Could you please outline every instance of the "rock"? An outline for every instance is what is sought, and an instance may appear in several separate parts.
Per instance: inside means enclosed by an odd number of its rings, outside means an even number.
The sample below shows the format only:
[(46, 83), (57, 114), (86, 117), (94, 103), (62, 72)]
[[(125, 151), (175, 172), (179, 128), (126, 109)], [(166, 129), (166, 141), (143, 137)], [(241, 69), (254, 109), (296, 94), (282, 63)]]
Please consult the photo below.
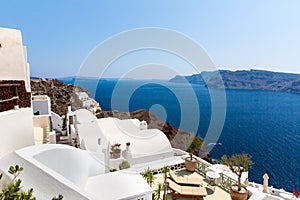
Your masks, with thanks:
[(35, 78), (31, 78), (31, 85), (32, 95), (46, 95), (50, 97), (51, 101), (51, 110), (61, 116), (63, 116), (67, 111), (68, 106), (72, 105), (72, 109), (77, 110), (77, 109), (82, 108), (82, 103), (78, 98), (78, 97), (75, 93), (75, 91), (79, 91), (88, 92), (80, 87), (69, 84), (64, 84), (63, 82), (56, 79)]

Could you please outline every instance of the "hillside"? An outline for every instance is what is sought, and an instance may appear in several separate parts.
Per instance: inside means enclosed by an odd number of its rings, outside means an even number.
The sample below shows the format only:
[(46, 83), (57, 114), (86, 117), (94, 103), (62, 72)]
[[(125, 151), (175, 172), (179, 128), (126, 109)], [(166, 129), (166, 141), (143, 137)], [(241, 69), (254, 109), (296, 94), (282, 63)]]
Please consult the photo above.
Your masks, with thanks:
[(77, 86), (76, 86), (69, 84), (64, 84), (63, 82), (56, 79), (50, 80), (52, 79), (38, 78), (31, 78), (31, 85), (32, 95), (46, 95), (50, 97), (51, 99), (51, 110), (60, 115), (61, 116), (65, 114), (67, 110), (68, 106), (72, 105), (73, 109), (77, 109), (82, 108), (82, 102), (79, 100), (77, 95), (75, 95), (74, 91), (85, 91), (85, 90)]
[[(212, 72), (204, 72), (190, 76), (186, 76), (182, 77), (181, 76), (177, 76), (170, 80), (172, 82), (178, 82), (183, 80), (181, 79), (185, 79), (189, 82), (195, 84), (202, 84), (207, 87), (218, 88), (233, 89), (256, 90), (263, 90), (285, 92), (296, 93), (300, 93), (300, 74), (296, 74), (275, 72), (266, 71), (260, 70), (256, 70), (226, 71), (222, 70), (220, 72), (223, 82), (219, 79), (216, 71)], [(203, 82), (205, 78), (206, 82)]]

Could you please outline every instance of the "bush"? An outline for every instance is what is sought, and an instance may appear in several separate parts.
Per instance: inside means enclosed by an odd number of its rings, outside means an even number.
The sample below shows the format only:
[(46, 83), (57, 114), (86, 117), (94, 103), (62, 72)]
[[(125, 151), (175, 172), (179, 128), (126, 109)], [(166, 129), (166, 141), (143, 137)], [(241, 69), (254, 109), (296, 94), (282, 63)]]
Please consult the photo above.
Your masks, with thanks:
[(119, 168), (120, 170), (130, 168), (130, 164), (127, 160), (123, 160), (125, 161), (122, 161), (122, 163), (120, 163)]
[[(3, 200), (33, 200), (37, 199), (33, 196), (33, 188), (31, 188), (27, 191), (21, 191), (21, 179), (17, 179), (17, 178), (23, 169), (23, 167), (18, 166), (20, 165), (16, 165), (14, 166), (10, 166), (8, 172), (13, 175), (13, 178), (11, 182), (4, 186), (0, 192), (0, 199)], [(63, 196), (59, 194), (58, 197), (53, 197), (52, 200), (62, 200), (63, 198)], [(3, 175), (4, 174), (0, 174), (0, 181)]]

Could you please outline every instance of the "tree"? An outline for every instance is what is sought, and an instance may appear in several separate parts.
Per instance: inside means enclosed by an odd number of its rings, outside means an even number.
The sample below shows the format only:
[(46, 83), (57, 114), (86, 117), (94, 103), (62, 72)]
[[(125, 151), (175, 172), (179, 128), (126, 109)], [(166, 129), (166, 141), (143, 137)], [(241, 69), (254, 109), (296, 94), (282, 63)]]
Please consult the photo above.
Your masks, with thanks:
[(198, 136), (197, 136), (195, 137), (194, 137), (193, 141), (192, 141), (187, 150), (187, 152), (191, 153), (189, 154), (194, 154), (195, 152), (196, 151), (200, 148), (203, 143), (203, 139)]
[(146, 179), (148, 184), (152, 187), (152, 184), (155, 178), (153, 173), (152, 172), (148, 167), (147, 170), (146, 168), (142, 174), (143, 178)]
[(166, 198), (166, 193), (168, 185), (167, 180), (167, 173), (169, 172), (169, 168), (166, 166), (164, 166), (162, 171), (164, 175), (164, 182), (163, 187), (164, 191), (163, 196), (163, 200), (167, 199)]
[(241, 191), (241, 177), (242, 173), (248, 171), (249, 167), (250, 167), (255, 163), (251, 160), (251, 156), (250, 156), (247, 154), (239, 154), (235, 155), (231, 155), (231, 157), (228, 157), (225, 155), (222, 156), (222, 162), (230, 168), (230, 170), (238, 176), (238, 191)]
[(152, 196), (152, 200), (161, 200), (161, 197), (160, 196), (163, 189), (163, 187), (161, 183), (159, 183), (157, 189), (153, 192)]
[[(33, 200), (37, 199), (33, 196), (33, 188), (31, 188), (27, 191), (22, 191), (21, 188), (21, 179), (17, 179), (19, 175), (23, 170), (23, 167), (18, 166), (20, 165), (16, 165), (14, 166), (10, 166), (8, 173), (13, 175), (13, 180), (12, 178), (11, 182), (4, 186), (3, 187), (0, 193), (0, 200)], [(59, 194), (58, 197), (55, 197), (51, 199), (53, 200), (62, 200), (63, 198), (63, 196)], [(0, 174), (0, 181), (3, 175), (4, 174)]]

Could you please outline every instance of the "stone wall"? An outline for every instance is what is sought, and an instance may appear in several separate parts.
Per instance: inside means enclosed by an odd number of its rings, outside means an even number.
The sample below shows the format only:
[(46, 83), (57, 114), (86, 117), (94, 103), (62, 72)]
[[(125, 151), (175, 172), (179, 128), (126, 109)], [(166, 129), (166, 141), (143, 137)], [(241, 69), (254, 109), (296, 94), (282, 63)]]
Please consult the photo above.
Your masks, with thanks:
[[(18, 104), (20, 108), (31, 107), (31, 93), (26, 91), (25, 85), (25, 81), (19, 80), (21, 81), (15, 80), (0, 80), (0, 101), (13, 98), (15, 95), (14, 88), (17, 87), (18, 94), (19, 98), (18, 100)], [(0, 102), (0, 112), (6, 111), (9, 110), (14, 109), (15, 101), (13, 100), (9, 100), (11, 101)], [(19, 85), (17, 86), (6, 86), (10, 84)]]

